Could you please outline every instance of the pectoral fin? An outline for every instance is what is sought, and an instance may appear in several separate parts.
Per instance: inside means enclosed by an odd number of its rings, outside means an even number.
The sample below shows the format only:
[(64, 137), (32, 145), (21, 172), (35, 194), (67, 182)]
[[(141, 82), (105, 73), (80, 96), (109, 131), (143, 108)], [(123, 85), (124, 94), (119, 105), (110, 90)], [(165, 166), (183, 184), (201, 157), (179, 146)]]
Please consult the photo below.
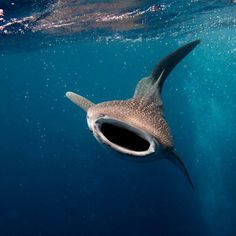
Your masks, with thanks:
[(68, 98), (74, 103), (81, 108), (86, 111), (91, 107), (94, 106), (94, 103), (93, 103), (87, 99), (73, 92), (67, 92), (66, 95), (67, 99)]
[(183, 162), (177, 154), (173, 151), (169, 152), (166, 156), (166, 160), (167, 159), (180, 169), (180, 171), (184, 174), (192, 188), (194, 188), (194, 186), (192, 182), (191, 178)]

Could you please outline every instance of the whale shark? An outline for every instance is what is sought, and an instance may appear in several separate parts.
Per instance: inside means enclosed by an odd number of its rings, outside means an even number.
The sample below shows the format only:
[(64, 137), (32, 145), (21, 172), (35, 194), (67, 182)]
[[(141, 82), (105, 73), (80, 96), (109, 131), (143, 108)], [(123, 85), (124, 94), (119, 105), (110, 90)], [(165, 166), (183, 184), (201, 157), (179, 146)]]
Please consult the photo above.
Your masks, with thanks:
[[(82, 109), (87, 112), (87, 123), (94, 136), (100, 143), (104, 144), (117, 151), (132, 158), (145, 160), (149, 158), (156, 159), (161, 156), (169, 160), (180, 169), (192, 187), (193, 185), (191, 178), (183, 162), (176, 152), (173, 142), (173, 138), (168, 125), (165, 119), (162, 99), (161, 94), (165, 80), (176, 65), (200, 43), (200, 40), (195, 40), (181, 47), (164, 58), (155, 66), (150, 76), (141, 79), (136, 86), (133, 97), (125, 100), (118, 100), (108, 101), (97, 104), (95, 104), (86, 98), (73, 92), (66, 92), (66, 97)], [(164, 155), (157, 155), (161, 152)]]

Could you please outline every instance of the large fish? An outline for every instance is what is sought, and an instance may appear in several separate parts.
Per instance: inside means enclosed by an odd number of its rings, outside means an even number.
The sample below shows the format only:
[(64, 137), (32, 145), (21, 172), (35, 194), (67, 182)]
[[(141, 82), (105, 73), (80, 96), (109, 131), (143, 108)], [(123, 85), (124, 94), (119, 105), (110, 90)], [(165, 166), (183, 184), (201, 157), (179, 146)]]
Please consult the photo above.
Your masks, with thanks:
[(165, 80), (174, 67), (190, 52), (199, 44), (200, 40), (196, 40), (178, 49), (160, 61), (154, 69), (151, 75), (140, 80), (137, 84), (133, 98), (122, 100), (109, 101), (96, 104), (81, 96), (72, 92), (67, 92), (66, 95), (71, 101), (87, 112), (87, 121), (89, 128), (97, 140), (102, 143), (121, 153), (128, 155), (132, 158), (146, 159), (156, 157), (158, 160), (158, 155), (153, 153), (160, 151), (165, 152), (164, 156), (178, 167), (187, 178), (192, 187), (192, 181), (184, 164), (175, 152), (171, 133), (163, 113), (163, 103), (160, 96)]

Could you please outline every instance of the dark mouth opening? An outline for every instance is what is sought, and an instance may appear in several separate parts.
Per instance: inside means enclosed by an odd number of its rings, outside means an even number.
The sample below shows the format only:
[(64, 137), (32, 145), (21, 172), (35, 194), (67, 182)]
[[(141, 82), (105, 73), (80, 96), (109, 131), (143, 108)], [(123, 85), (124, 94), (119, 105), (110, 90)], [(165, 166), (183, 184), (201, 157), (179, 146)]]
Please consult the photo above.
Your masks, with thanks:
[(146, 151), (150, 148), (150, 143), (146, 140), (130, 130), (124, 127), (121, 127), (115, 124), (107, 123), (102, 123), (100, 129), (104, 136), (111, 142), (122, 147), (130, 150), (139, 152)]

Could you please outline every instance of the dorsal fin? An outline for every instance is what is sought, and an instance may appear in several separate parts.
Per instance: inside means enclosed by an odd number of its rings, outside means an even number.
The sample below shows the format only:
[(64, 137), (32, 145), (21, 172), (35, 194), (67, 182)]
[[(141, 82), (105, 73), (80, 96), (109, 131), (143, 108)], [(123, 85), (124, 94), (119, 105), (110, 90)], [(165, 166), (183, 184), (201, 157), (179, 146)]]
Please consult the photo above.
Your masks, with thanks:
[(162, 78), (164, 74), (165, 70), (163, 70), (159, 77), (156, 81), (152, 86), (147, 94), (143, 95), (141, 99), (145, 104), (149, 104), (149, 103), (153, 102), (157, 105), (155, 106), (159, 106), (159, 107), (163, 105), (160, 95), (160, 88), (159, 84), (162, 80)]
[(68, 98), (74, 103), (81, 108), (86, 111), (91, 107), (94, 106), (94, 103), (93, 103), (87, 99), (73, 92), (67, 92), (66, 95), (67, 99)]
[(140, 80), (137, 85), (135, 90), (134, 97), (135, 98), (140, 98), (150, 93), (150, 91), (155, 83), (161, 75), (161, 78), (158, 84), (159, 88), (158, 86), (159, 93), (161, 93), (163, 86), (165, 80), (170, 73), (179, 62), (189, 53), (196, 47), (196, 45), (200, 43), (200, 40), (197, 40), (187, 44), (180, 48), (175, 51), (164, 58), (157, 64), (152, 73), (149, 77), (146, 77)]
[(141, 98), (146, 95), (153, 85), (153, 82), (151, 77), (147, 77), (140, 79), (135, 89), (134, 95), (133, 98)]

